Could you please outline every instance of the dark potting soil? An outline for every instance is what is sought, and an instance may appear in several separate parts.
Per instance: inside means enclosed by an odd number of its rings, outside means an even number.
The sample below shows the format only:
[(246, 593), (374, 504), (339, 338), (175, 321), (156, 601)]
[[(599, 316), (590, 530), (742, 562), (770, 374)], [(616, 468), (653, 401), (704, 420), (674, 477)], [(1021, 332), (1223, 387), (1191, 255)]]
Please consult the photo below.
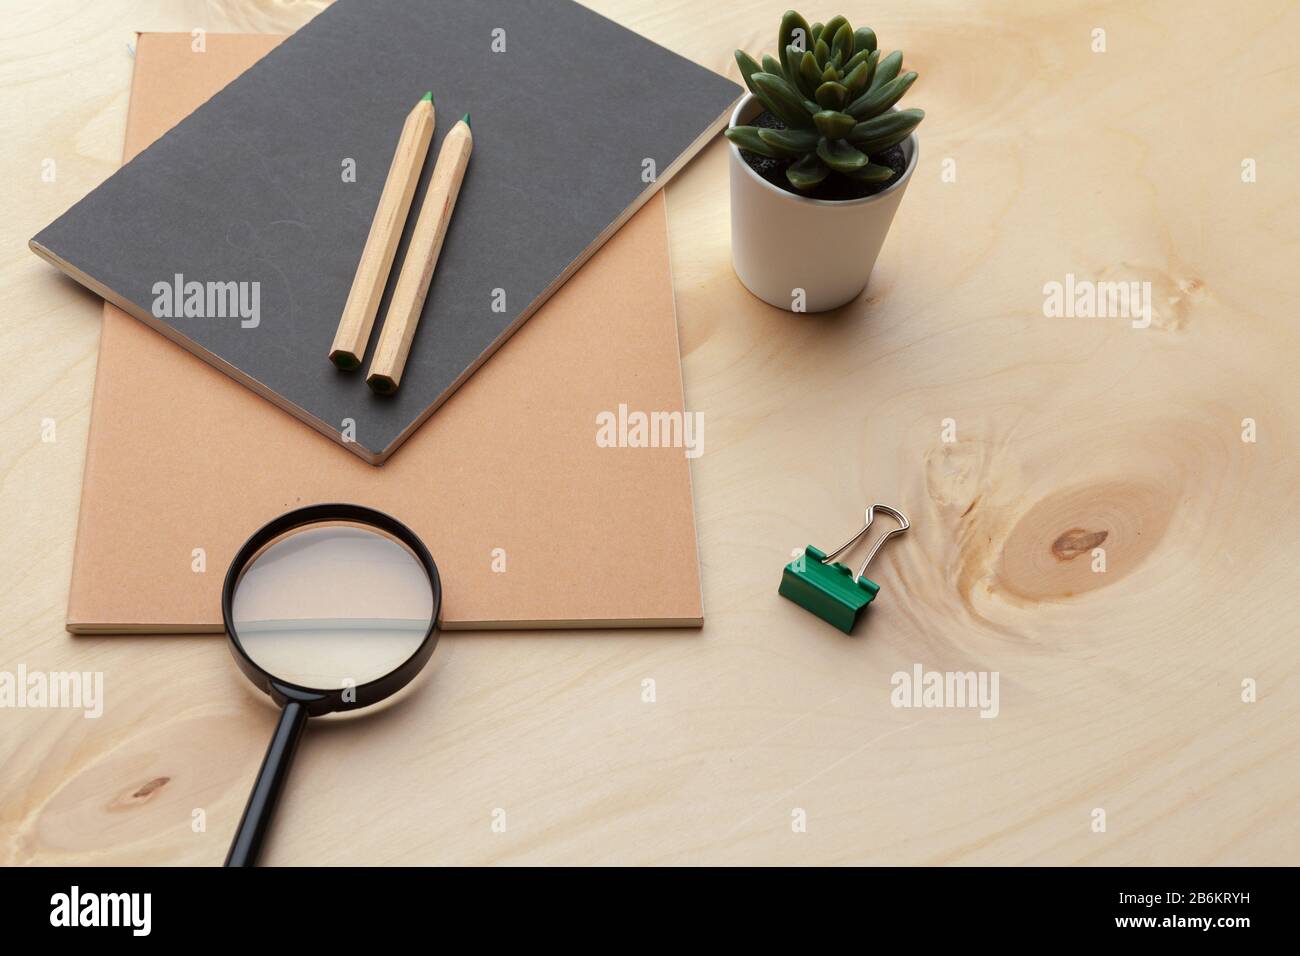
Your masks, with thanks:
[[(794, 160), (768, 158), (741, 148), (741, 156), (755, 172), (770, 183), (795, 195), (822, 200), (851, 200), (873, 195), (889, 187), (901, 177), (906, 167), (906, 158), (900, 144), (870, 156), (871, 162), (893, 168), (894, 174), (886, 183), (876, 184), (860, 183), (833, 172), (813, 190), (807, 192), (795, 191), (784, 173)], [(785, 124), (768, 111), (764, 111), (748, 125), (774, 129), (786, 129)]]

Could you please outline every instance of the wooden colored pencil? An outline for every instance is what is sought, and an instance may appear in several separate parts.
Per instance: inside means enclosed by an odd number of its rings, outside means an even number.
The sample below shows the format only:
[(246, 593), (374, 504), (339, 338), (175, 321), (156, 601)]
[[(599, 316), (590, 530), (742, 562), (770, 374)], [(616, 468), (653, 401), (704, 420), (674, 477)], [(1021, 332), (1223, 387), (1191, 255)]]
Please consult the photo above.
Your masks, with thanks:
[(416, 329), (472, 151), (473, 139), (469, 123), (470, 118), (467, 113), (447, 134), (440, 149), (436, 163), (387, 313), (367, 379), (369, 386), (380, 394), (392, 394), (398, 387)]
[(397, 248), (432, 139), (435, 126), (435, 111), (432, 93), (428, 92), (411, 110), (405, 121), (329, 355), (330, 361), (342, 370), (353, 370), (360, 367)]

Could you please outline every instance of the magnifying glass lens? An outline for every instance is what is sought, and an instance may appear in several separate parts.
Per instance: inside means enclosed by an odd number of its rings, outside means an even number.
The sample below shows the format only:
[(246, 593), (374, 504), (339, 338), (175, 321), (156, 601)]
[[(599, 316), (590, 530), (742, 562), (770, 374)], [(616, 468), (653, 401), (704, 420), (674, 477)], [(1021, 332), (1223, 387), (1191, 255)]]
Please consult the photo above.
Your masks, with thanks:
[(247, 656), (273, 678), (308, 689), (331, 690), (364, 684), (393, 671), (414, 654), (428, 633), (435, 609), (431, 582), (419, 560), (404, 544), (374, 528), (354, 523), (310, 524), (287, 533), (268, 544), (247, 565), (234, 590), (231, 606), (234, 629)]

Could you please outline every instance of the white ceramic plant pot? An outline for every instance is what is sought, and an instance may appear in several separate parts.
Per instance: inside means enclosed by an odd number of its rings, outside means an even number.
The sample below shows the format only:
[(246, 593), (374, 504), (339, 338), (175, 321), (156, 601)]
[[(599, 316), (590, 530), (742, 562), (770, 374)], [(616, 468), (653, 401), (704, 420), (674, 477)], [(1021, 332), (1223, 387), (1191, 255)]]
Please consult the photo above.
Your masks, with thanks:
[[(737, 276), (752, 293), (771, 305), (793, 311), (802, 289), (804, 311), (819, 312), (841, 307), (856, 298), (866, 287), (878, 255), (917, 163), (919, 148), (915, 132), (902, 145), (906, 161), (903, 175), (882, 192), (856, 200), (830, 201), (805, 198), (767, 182), (744, 161), (736, 144), (729, 144), (730, 158), (732, 260)], [(733, 112), (730, 126), (745, 125), (763, 111), (762, 103), (748, 93)]]

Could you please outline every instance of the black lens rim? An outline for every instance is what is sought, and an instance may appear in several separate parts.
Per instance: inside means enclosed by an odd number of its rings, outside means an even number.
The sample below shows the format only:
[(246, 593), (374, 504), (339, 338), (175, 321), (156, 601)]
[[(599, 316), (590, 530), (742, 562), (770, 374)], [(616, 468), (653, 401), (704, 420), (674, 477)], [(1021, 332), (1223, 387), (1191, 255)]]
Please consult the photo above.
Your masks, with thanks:
[[(237, 665), (246, 677), (280, 706), (294, 700), (304, 705), (311, 716), (363, 708), (387, 698), (411, 682), (431, 657), (440, 633), (442, 590), (437, 566), (427, 548), (411, 529), (391, 515), (365, 506), (343, 503), (327, 503), (302, 507), (278, 516), (253, 533), (236, 554), (227, 572), (222, 591), (222, 615), (230, 649)], [(332, 690), (300, 686), (276, 677), (258, 665), (243, 647), (233, 623), (233, 595), (245, 567), (269, 543), (288, 532), (309, 525), (341, 521), (368, 526), (384, 531), (408, 546), (422, 566), (429, 580), (433, 602), (430, 626), (420, 644), (407, 660), (385, 675), (354, 687)], [(353, 699), (345, 701), (344, 696), (349, 690)]]

